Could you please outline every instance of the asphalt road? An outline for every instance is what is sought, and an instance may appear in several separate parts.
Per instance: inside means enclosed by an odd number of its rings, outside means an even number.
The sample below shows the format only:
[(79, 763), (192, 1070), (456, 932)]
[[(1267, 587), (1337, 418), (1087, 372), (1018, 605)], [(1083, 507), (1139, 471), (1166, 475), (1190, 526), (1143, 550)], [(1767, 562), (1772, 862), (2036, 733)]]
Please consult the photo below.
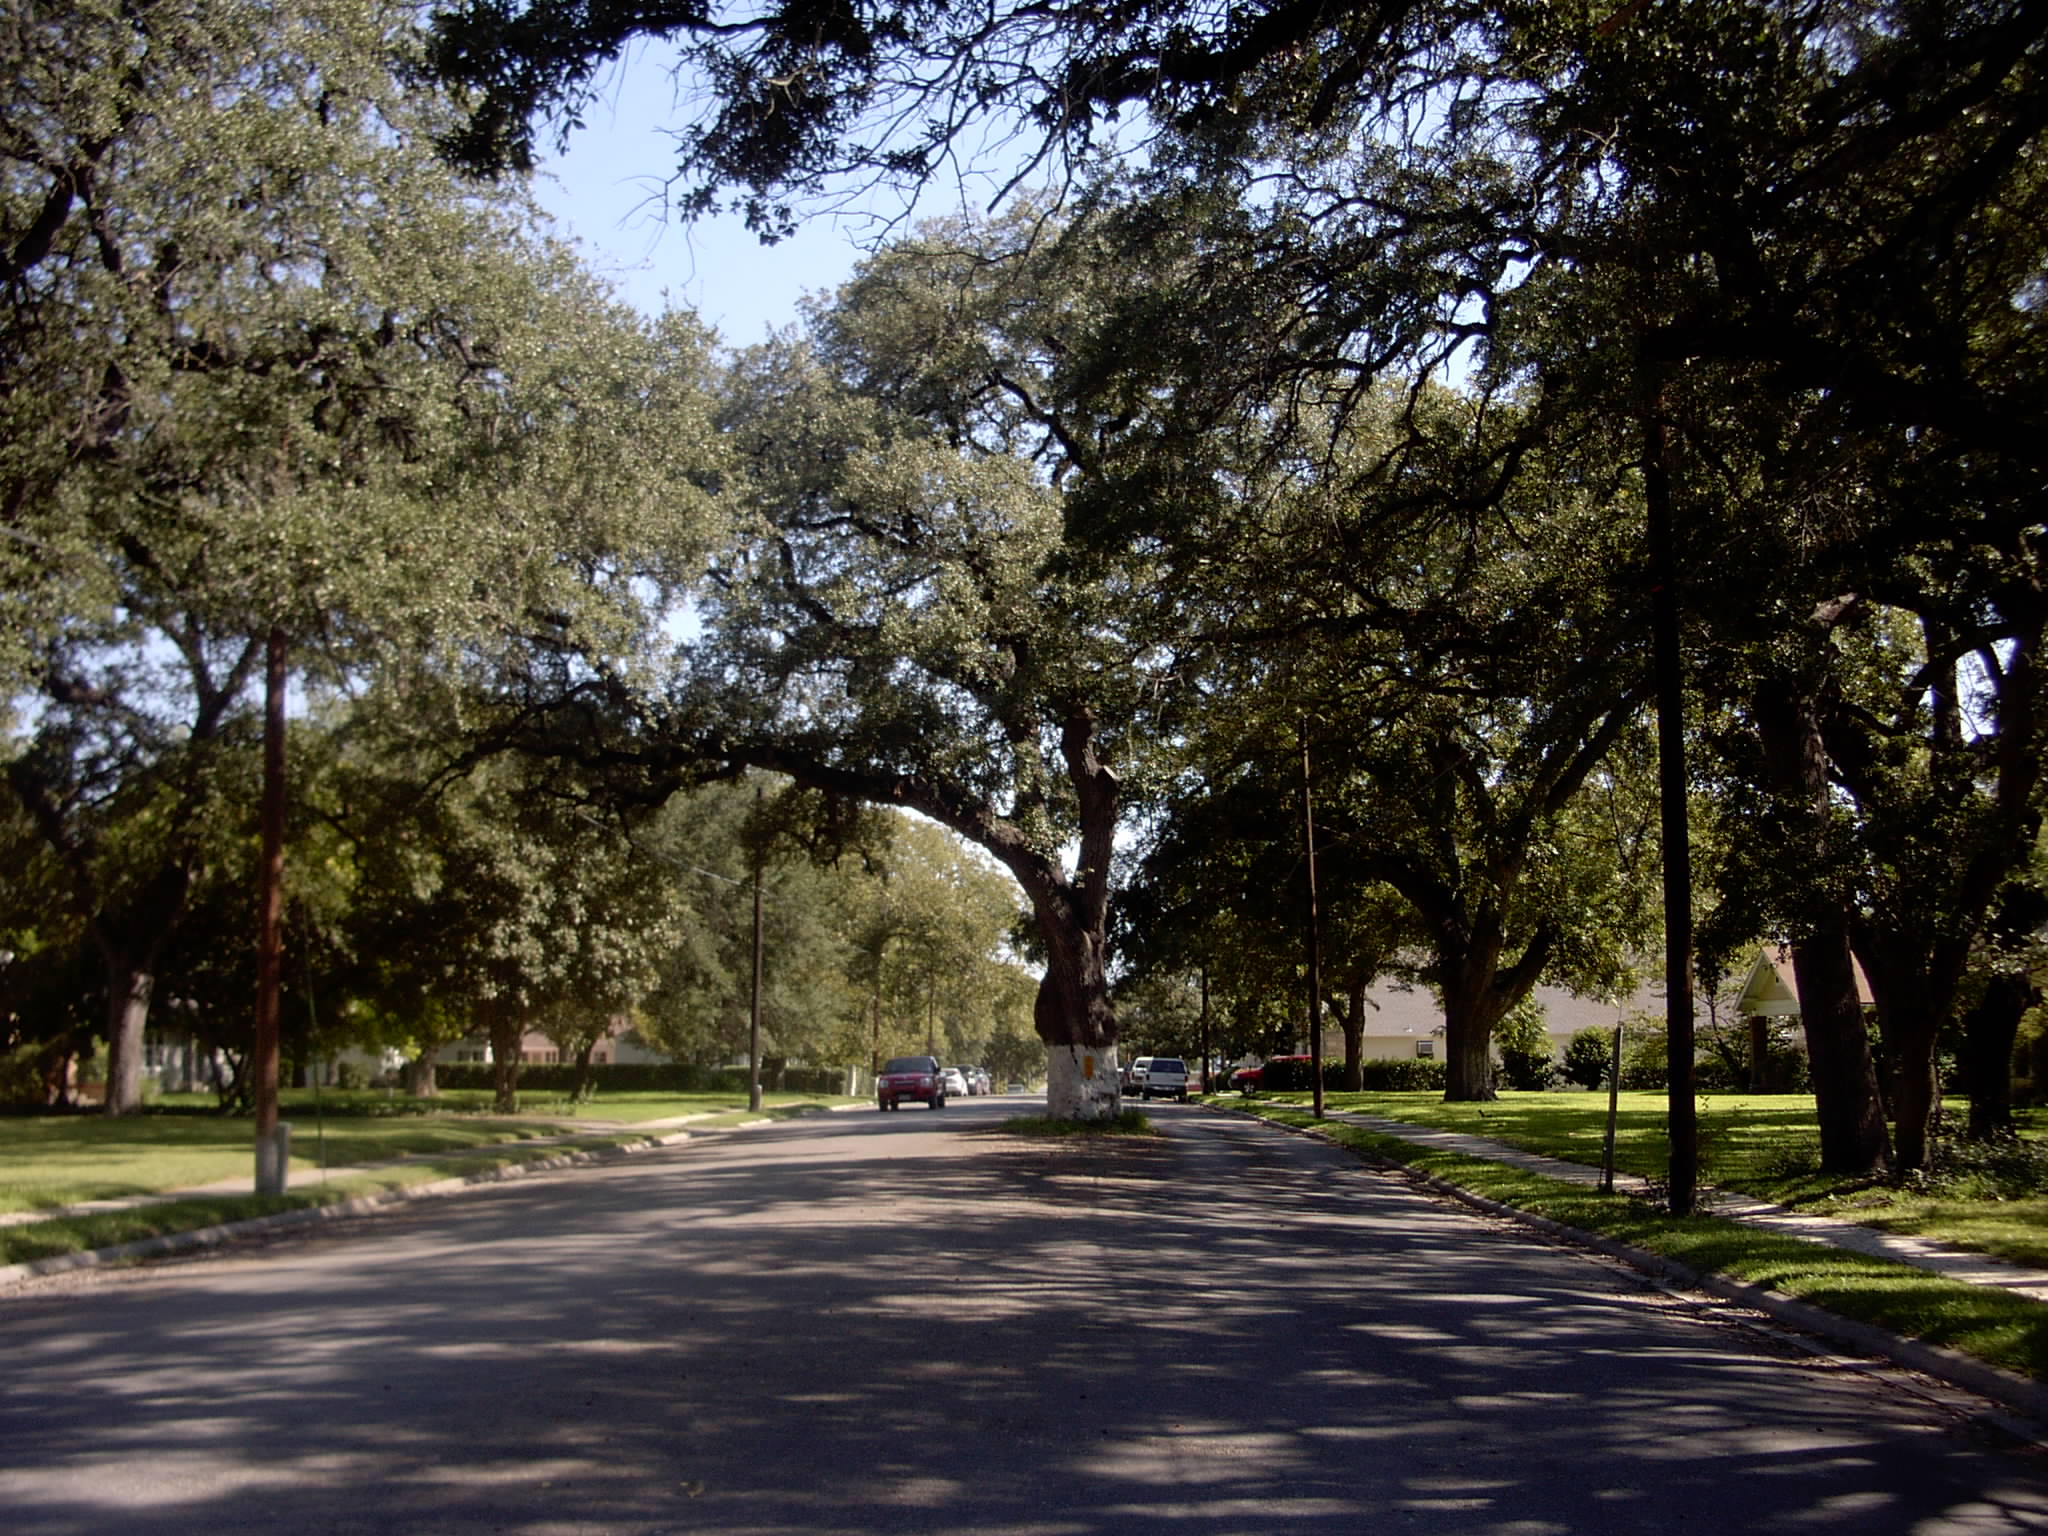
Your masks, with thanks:
[(777, 1124), (145, 1270), (40, 1282), (0, 1298), (0, 1531), (12, 1536), (117, 1536), (121, 1533), (671, 1533), (998, 1532), (1024, 1536), (1173, 1533), (2048, 1532), (2048, 1469), (2037, 1450), (2011, 1449), (1959, 1405), (1791, 1348), (1612, 1268), (1437, 1202), (1328, 1148), (1249, 1121), (1154, 1105), (1165, 1139), (1085, 1147), (1017, 1141), (996, 1129), (1015, 1099)]

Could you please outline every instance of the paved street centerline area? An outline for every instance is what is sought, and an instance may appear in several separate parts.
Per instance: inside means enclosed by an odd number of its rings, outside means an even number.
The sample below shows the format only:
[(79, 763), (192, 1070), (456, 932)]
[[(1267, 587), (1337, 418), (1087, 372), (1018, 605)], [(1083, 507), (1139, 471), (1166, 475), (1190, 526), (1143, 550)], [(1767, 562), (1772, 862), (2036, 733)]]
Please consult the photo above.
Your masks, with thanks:
[(1324, 1145), (1248, 1120), (1161, 1107), (1162, 1138), (1027, 1142), (998, 1129), (1016, 1105), (972, 1100), (939, 1113), (849, 1114), (778, 1123), (147, 1269), (40, 1281), (0, 1300), (0, 1525), (21, 1536), (245, 1531), (594, 1533), (999, 1532), (1028, 1536), (1095, 1533), (1778, 1531), (2048, 1531), (2044, 1470), (1952, 1407), (1902, 1394), (1646, 1290), (1626, 1272), (1503, 1229)]

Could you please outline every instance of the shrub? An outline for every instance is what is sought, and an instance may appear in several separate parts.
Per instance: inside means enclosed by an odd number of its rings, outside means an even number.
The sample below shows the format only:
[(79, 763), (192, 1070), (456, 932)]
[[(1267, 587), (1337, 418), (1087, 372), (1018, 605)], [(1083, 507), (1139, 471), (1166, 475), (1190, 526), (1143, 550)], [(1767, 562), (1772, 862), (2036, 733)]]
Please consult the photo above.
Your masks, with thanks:
[(1443, 1090), (1446, 1085), (1446, 1067), (1441, 1060), (1420, 1058), (1369, 1060), (1362, 1063), (1363, 1086), (1366, 1091), (1383, 1092)]
[[(596, 1093), (741, 1093), (748, 1087), (745, 1067), (707, 1067), (678, 1063), (595, 1063), (589, 1070)], [(517, 1084), (524, 1091), (567, 1094), (576, 1088), (578, 1072), (574, 1063), (521, 1064)], [(842, 1067), (785, 1068), (781, 1073), (780, 1090), (794, 1093), (839, 1094), (845, 1090), (845, 1073)], [(436, 1064), (436, 1085), (443, 1090), (489, 1090), (495, 1086), (494, 1066), (481, 1063)]]
[(1562, 1070), (1565, 1079), (1588, 1089), (1596, 1089), (1606, 1085), (1612, 1056), (1610, 1032), (1599, 1028), (1588, 1028), (1576, 1032), (1567, 1043)]
[(1556, 1078), (1556, 1068), (1549, 1038), (1544, 1028), (1545, 1009), (1532, 997), (1525, 997), (1500, 1020), (1494, 1031), (1494, 1042), (1500, 1053), (1502, 1082), (1509, 1088), (1525, 1091), (1540, 1091), (1551, 1087)]

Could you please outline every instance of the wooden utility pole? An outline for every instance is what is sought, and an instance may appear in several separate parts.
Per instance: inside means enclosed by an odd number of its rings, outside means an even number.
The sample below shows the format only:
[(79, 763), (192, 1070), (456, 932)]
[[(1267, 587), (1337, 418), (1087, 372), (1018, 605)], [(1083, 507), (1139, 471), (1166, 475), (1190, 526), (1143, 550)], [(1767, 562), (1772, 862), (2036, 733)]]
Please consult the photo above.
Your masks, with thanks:
[(1306, 720), (1301, 723), (1301, 812), (1307, 888), (1307, 970), (1309, 1045), (1311, 1065), (1313, 1114), (1317, 1120), (1323, 1119), (1325, 1113), (1320, 1020), (1321, 997), (1319, 955), (1319, 924), (1312, 808), (1310, 757)]
[(282, 894), (286, 809), (286, 707), (288, 642), (283, 626), (273, 625), (266, 641), (265, 710), (259, 892), (258, 975), (253, 1046), (250, 1063), (255, 1117), (255, 1192), (260, 1195), (283, 1194), (287, 1183), (288, 1148), (279, 1127), (280, 1010), (282, 962)]
[(1693, 937), (1689, 820), (1677, 551), (1661, 401), (1653, 394), (1643, 420), (1645, 489), (1651, 574), (1653, 664), (1658, 724), (1659, 773), (1666, 951), (1667, 1032), (1669, 1053), (1668, 1128), (1670, 1152), (1668, 1180), (1671, 1214), (1683, 1216), (1693, 1212), (1697, 1180), (1697, 1124), (1694, 1088)]

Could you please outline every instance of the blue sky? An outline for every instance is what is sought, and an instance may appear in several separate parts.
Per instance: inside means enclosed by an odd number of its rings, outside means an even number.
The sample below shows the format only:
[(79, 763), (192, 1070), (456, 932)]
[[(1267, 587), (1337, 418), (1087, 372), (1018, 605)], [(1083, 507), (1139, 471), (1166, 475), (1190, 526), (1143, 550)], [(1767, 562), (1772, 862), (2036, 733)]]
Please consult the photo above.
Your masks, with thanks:
[[(588, 265), (614, 283), (623, 298), (645, 312), (657, 313), (670, 304), (694, 309), (732, 345), (747, 345), (797, 318), (797, 301), (807, 292), (832, 289), (847, 277), (858, 256), (857, 227), (813, 219), (792, 239), (764, 248), (736, 217), (724, 216), (692, 226), (664, 218), (659, 207), (660, 180), (673, 166), (673, 153), (659, 129), (676, 115), (663, 53), (643, 48), (611, 72), (564, 155), (548, 157), (535, 187), (543, 206), (582, 244)], [(540, 144), (552, 148), (552, 129), (543, 129)]]

